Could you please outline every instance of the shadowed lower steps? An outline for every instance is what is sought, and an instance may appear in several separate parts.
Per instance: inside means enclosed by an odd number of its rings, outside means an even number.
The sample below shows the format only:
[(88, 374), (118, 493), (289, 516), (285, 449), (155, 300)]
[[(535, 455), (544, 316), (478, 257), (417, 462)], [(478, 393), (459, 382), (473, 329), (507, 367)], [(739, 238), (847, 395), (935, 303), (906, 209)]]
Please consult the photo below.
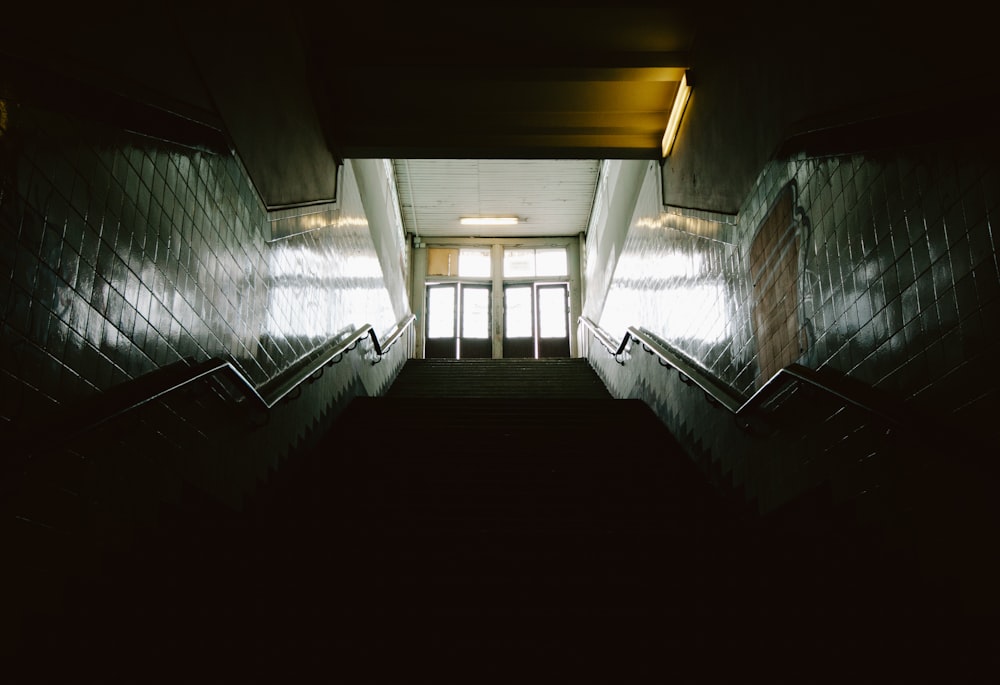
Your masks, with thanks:
[[(73, 610), (41, 631), (33, 656), (39, 665), (61, 664), (102, 681), (299, 682), (600, 683), (757, 680), (854, 682), (900, 676), (904, 666), (937, 667), (947, 660), (942, 636), (963, 628), (937, 622), (935, 600), (847, 525), (826, 512), (803, 512), (772, 524), (751, 516), (713, 490), (650, 409), (639, 401), (610, 399), (598, 392), (555, 393), (587, 384), (588, 365), (434, 364), (435, 374), (416, 381), (432, 365), (408, 363), (387, 397), (355, 399), (313, 454), (285, 465), (242, 514), (180, 523), (140, 541), (112, 575), (78, 595)], [(487, 384), (507, 387), (506, 396), (476, 396)]]
[(580, 358), (556, 359), (487, 359), (451, 360), (443, 359), (409, 360), (387, 393), (388, 397), (450, 397), (511, 398), (534, 397), (539, 398), (612, 399), (601, 381), (588, 364), (587, 360)]

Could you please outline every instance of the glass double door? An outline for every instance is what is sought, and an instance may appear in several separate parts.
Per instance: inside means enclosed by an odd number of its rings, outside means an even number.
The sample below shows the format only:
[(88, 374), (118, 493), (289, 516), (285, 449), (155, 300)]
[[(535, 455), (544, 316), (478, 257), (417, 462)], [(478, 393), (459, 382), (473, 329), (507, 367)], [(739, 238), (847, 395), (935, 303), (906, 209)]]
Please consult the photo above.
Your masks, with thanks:
[(426, 316), (427, 322), (424, 353), (425, 358), (491, 358), (495, 356), (516, 358), (568, 357), (570, 353), (569, 326), (569, 290), (567, 283), (525, 283), (504, 285), (502, 303), (498, 302), (497, 307), (502, 306), (501, 326), (494, 332), (492, 324), (493, 290), (489, 284), (471, 284), (454, 282), (427, 285)]
[(429, 358), (492, 358), (491, 318), (490, 313), (492, 288), (488, 285), (475, 284), (448, 283), (427, 286), (427, 325), (424, 357)]
[(564, 283), (550, 284), (531, 283), (527, 284), (509, 284), (504, 286), (504, 323), (502, 347), (504, 358), (529, 358), (570, 357), (569, 325), (569, 298), (568, 285)]

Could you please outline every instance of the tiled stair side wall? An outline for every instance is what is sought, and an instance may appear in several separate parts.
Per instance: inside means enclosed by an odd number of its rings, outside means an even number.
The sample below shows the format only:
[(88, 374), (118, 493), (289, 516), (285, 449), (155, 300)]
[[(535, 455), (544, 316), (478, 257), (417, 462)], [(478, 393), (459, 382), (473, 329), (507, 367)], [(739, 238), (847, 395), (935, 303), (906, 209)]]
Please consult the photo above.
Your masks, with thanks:
[[(6, 99), (4, 128), (0, 134), (0, 258), (5, 272), (0, 291), (3, 319), (0, 395), (5, 429), (42, 426), (53, 411), (84, 403), (107, 389), (182, 359), (230, 355), (248, 378), (259, 385), (281, 373), (331, 337), (366, 322), (384, 336), (397, 322), (352, 165), (345, 166), (342, 198), (323, 228), (270, 243), (265, 240), (267, 215), (238, 159), (155, 140)], [(106, 554), (167, 512), (191, 505), (189, 490), (236, 509), (284, 458), (311, 445), (353, 396), (383, 393), (406, 360), (407, 346), (402, 340), (376, 365), (367, 339), (303, 388), (295, 400), (275, 406), (266, 417), (246, 415), (204, 387), (145, 407), (127, 420), (115, 422), (73, 448), (32, 460), (19, 483), (6, 482), (3, 533), (12, 560), (11, 611), (0, 629), (8, 645), (16, 643), (21, 612), (57, 611), (65, 584), (99, 571)]]
[(170, 145), (15, 102), (7, 102), (8, 122), (2, 137), (4, 181), (0, 205), (3, 214), (4, 306), (3, 417), (8, 424), (92, 396), (97, 392), (180, 359), (231, 355), (248, 378), (259, 385), (279, 374), (328, 339), (362, 323), (372, 323), (381, 335), (396, 323), (354, 174), (347, 164), (342, 201), (329, 227), (269, 244), (264, 240), (266, 215), (238, 159)]
[[(2, 254), (7, 278), (3, 280), (3, 420), (9, 428), (41, 422), (52, 410), (80, 403), (116, 385), (182, 359), (231, 355), (247, 377), (259, 386), (335, 335), (367, 322), (383, 335), (396, 323), (355, 178), (348, 165), (340, 207), (325, 228), (272, 243), (264, 241), (266, 215), (238, 159), (171, 145), (9, 100), (1, 141), (3, 181), (0, 198)], [(242, 456), (232, 460), (217, 484), (253, 484), (348, 394), (383, 391), (405, 358), (403, 344), (377, 366), (359, 356), (369, 347), (367, 342), (312, 387), (326, 390), (298, 403), (293, 412), (277, 407), (266, 431), (229, 447)]]
[[(600, 323), (617, 340), (627, 325), (642, 325), (680, 348), (709, 371), (746, 394), (753, 392), (757, 370), (749, 318), (752, 305), (746, 272), (750, 241), (777, 194), (792, 181), (805, 219), (801, 317), (808, 324), (811, 344), (799, 362), (814, 368), (829, 367), (873, 386), (931, 418), (957, 427), (957, 434), (978, 436), (985, 445), (996, 440), (999, 377), (988, 361), (992, 340), (1000, 331), (1000, 284), (994, 228), (1000, 207), (1000, 173), (987, 145), (948, 142), (869, 155), (774, 160), (763, 169), (732, 230), (660, 207), (655, 181), (644, 184)], [(597, 344), (591, 341), (589, 357), (616, 397), (641, 397), (653, 407), (695, 459), (708, 460), (763, 511), (772, 510), (827, 481), (836, 495), (884, 524), (887, 517), (906, 518), (890, 522), (904, 537), (920, 527), (927, 564), (942, 564), (941, 521), (949, 521), (950, 530), (988, 530), (993, 523), (977, 465), (959, 449), (898, 459), (900, 452), (880, 442), (862, 416), (820, 446), (817, 431), (785, 434), (763, 443), (741, 439), (734, 422), (703, 401), (700, 392), (687, 387), (634, 344), (627, 364), (620, 366)], [(698, 307), (682, 300), (684, 293), (702, 288)], [(994, 568), (995, 564), (981, 558), (963, 568)], [(953, 557), (976, 556), (973, 545)], [(840, 439), (844, 448), (830, 449)]]
[(1000, 274), (995, 236), (996, 217), (1000, 215), (1000, 171), (987, 150), (956, 142), (879, 154), (775, 161), (763, 169), (732, 230), (661, 208), (652, 166), (642, 189), (600, 322), (617, 339), (627, 325), (642, 325), (682, 350), (713, 374), (747, 395), (753, 392), (757, 371), (750, 317), (752, 302), (746, 267), (750, 241), (776, 195), (791, 181), (797, 188), (797, 205), (808, 222), (804, 232), (801, 317), (808, 327), (812, 344), (799, 361), (813, 368), (828, 367), (874, 386), (922, 411), (942, 417), (986, 438), (995, 437), (997, 428), (988, 420), (1000, 400), (998, 371), (988, 361), (992, 340), (1000, 330)]

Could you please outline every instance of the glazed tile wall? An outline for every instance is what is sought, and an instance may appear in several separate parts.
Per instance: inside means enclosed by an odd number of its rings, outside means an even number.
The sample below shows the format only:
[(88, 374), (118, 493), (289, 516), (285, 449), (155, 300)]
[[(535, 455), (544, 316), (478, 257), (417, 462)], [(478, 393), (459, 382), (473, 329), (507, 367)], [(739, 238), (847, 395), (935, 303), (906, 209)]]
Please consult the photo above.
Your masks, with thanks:
[[(651, 164), (642, 186), (599, 322), (617, 340), (629, 324), (643, 326), (679, 348), (712, 374), (748, 397), (760, 383), (752, 321), (752, 289), (748, 279), (749, 247), (757, 229), (777, 196), (790, 183), (795, 186), (800, 246), (799, 319), (808, 334), (808, 345), (797, 361), (813, 368), (830, 368), (871, 385), (959, 435), (992, 445), (999, 433), (994, 417), (1000, 407), (1000, 375), (990, 360), (1000, 328), (1000, 277), (995, 230), (1000, 204), (1000, 171), (987, 149), (960, 143), (944, 143), (877, 154), (775, 161), (764, 167), (738, 215), (732, 218), (665, 208), (659, 204), (657, 168)], [(852, 460), (818, 466), (803, 442), (781, 448), (773, 443), (764, 456), (718, 423), (719, 417), (677, 380), (635, 349), (624, 367), (614, 363), (601, 348), (591, 344), (589, 356), (616, 396), (645, 398), (690, 449), (723, 462), (733, 481), (774, 506), (825, 479), (843, 476)], [(861, 481), (847, 485), (846, 496), (856, 496), (894, 477), (884, 463)], [(844, 439), (859, 426), (842, 425)]]
[(393, 301), (406, 302), (403, 275), (384, 278), (381, 263), (398, 242), (393, 217), (369, 216), (385, 209), (382, 203), (364, 204), (353, 164), (344, 165), (338, 205), (299, 216), (267, 216), (238, 159), (143, 137), (4, 98), (0, 128), (0, 304), (3, 328), (0, 361), (0, 414), (8, 445), (26, 444), (35, 452), (31, 460), (4, 461), (4, 493), (0, 532), (7, 554), (0, 638), (1, 651), (15, 647), (30, 621), (48, 621), (71, 584), (99, 571), (107, 556), (165, 513), (201, 506), (204, 499), (238, 508), (284, 458), (315, 443), (352, 396), (382, 394), (408, 356), (405, 339), (376, 364), (368, 341), (301, 387), (295, 400), (278, 404), (264, 416), (234, 402), (225, 384), (194, 388), (151, 403), (76, 440), (66, 449), (51, 449), (45, 439), (63, 428), (53, 422), (53, 410), (82, 406), (103, 391), (181, 359), (228, 357), (258, 386), (275, 377), (324, 341), (368, 322), (383, 336), (399, 321)]
[(599, 324), (618, 339), (630, 325), (642, 326), (673, 343), (692, 358), (732, 384), (744, 386), (751, 382), (752, 358), (747, 355), (750, 341), (746, 278), (732, 226), (724, 222), (710, 222), (663, 210), (659, 197), (656, 166), (651, 163), (643, 179), (628, 234), (617, 262)]
[(750, 241), (774, 199), (789, 182), (795, 184), (802, 254), (800, 316), (811, 341), (799, 362), (814, 368), (829, 367), (877, 387), (923, 411), (946, 416), (968, 430), (996, 436), (990, 417), (998, 404), (998, 378), (989, 361), (1000, 325), (1000, 292), (995, 225), (1000, 208), (1000, 171), (988, 154), (957, 142), (898, 151), (894, 154), (774, 161), (763, 170), (737, 218), (702, 217), (660, 206), (655, 165), (646, 176), (599, 323), (616, 337), (629, 325), (640, 324), (674, 344), (715, 375), (745, 394), (753, 393), (758, 372), (750, 317), (753, 304), (747, 273)]
[(943, 143), (864, 155), (771, 161), (762, 171), (738, 215), (730, 218), (661, 207), (654, 164), (645, 177), (599, 323), (617, 340), (628, 325), (644, 326), (681, 350), (709, 372), (747, 396), (757, 386), (758, 372), (752, 317), (752, 289), (748, 281), (749, 247), (758, 227), (782, 189), (794, 183), (800, 245), (799, 319), (809, 336), (798, 363), (845, 373), (904, 403), (924, 419), (915, 430), (945, 429), (943, 443), (892, 432), (870, 416), (793, 387), (777, 399), (770, 431), (746, 434), (728, 412), (709, 404), (701, 393), (634, 344), (622, 366), (596, 342), (589, 343), (588, 358), (616, 397), (642, 398), (654, 409), (696, 462), (725, 488), (733, 487), (763, 511), (770, 511), (822, 485), (894, 545), (911, 550), (924, 570), (953, 588), (974, 611), (1000, 604), (993, 580), (1000, 563), (980, 542), (996, 533), (991, 451), (999, 436), (1000, 375), (992, 359), (1000, 329), (1000, 292), (996, 228), (1000, 207), (1000, 172), (993, 147), (977, 143)]
[[(180, 359), (230, 356), (254, 384), (264, 384), (324, 341), (366, 322), (382, 334), (397, 322), (352, 165), (346, 164), (338, 208), (322, 214), (322, 228), (268, 243), (267, 216), (238, 159), (156, 141), (7, 99), (5, 127), (0, 133), (3, 181), (0, 191), (3, 339), (0, 367), (0, 415), (8, 425), (40, 416), (57, 406), (80, 402), (100, 391)], [(389, 366), (379, 366), (364, 383), (377, 391)]]

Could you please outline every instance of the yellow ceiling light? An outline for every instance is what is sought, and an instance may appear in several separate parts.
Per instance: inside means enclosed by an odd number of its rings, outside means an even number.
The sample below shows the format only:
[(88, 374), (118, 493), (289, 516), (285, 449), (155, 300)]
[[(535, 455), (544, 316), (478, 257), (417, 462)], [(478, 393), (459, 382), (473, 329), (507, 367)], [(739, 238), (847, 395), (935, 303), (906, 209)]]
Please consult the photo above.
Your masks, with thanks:
[(519, 217), (462, 217), (460, 220), (461, 225), (487, 226), (517, 225), (520, 221)]
[(680, 123), (682, 117), (691, 93), (691, 88), (688, 82), (687, 72), (682, 77), (678, 87), (670, 113), (669, 118), (662, 141), (662, 154), (664, 158), (670, 154), (676, 138)]

